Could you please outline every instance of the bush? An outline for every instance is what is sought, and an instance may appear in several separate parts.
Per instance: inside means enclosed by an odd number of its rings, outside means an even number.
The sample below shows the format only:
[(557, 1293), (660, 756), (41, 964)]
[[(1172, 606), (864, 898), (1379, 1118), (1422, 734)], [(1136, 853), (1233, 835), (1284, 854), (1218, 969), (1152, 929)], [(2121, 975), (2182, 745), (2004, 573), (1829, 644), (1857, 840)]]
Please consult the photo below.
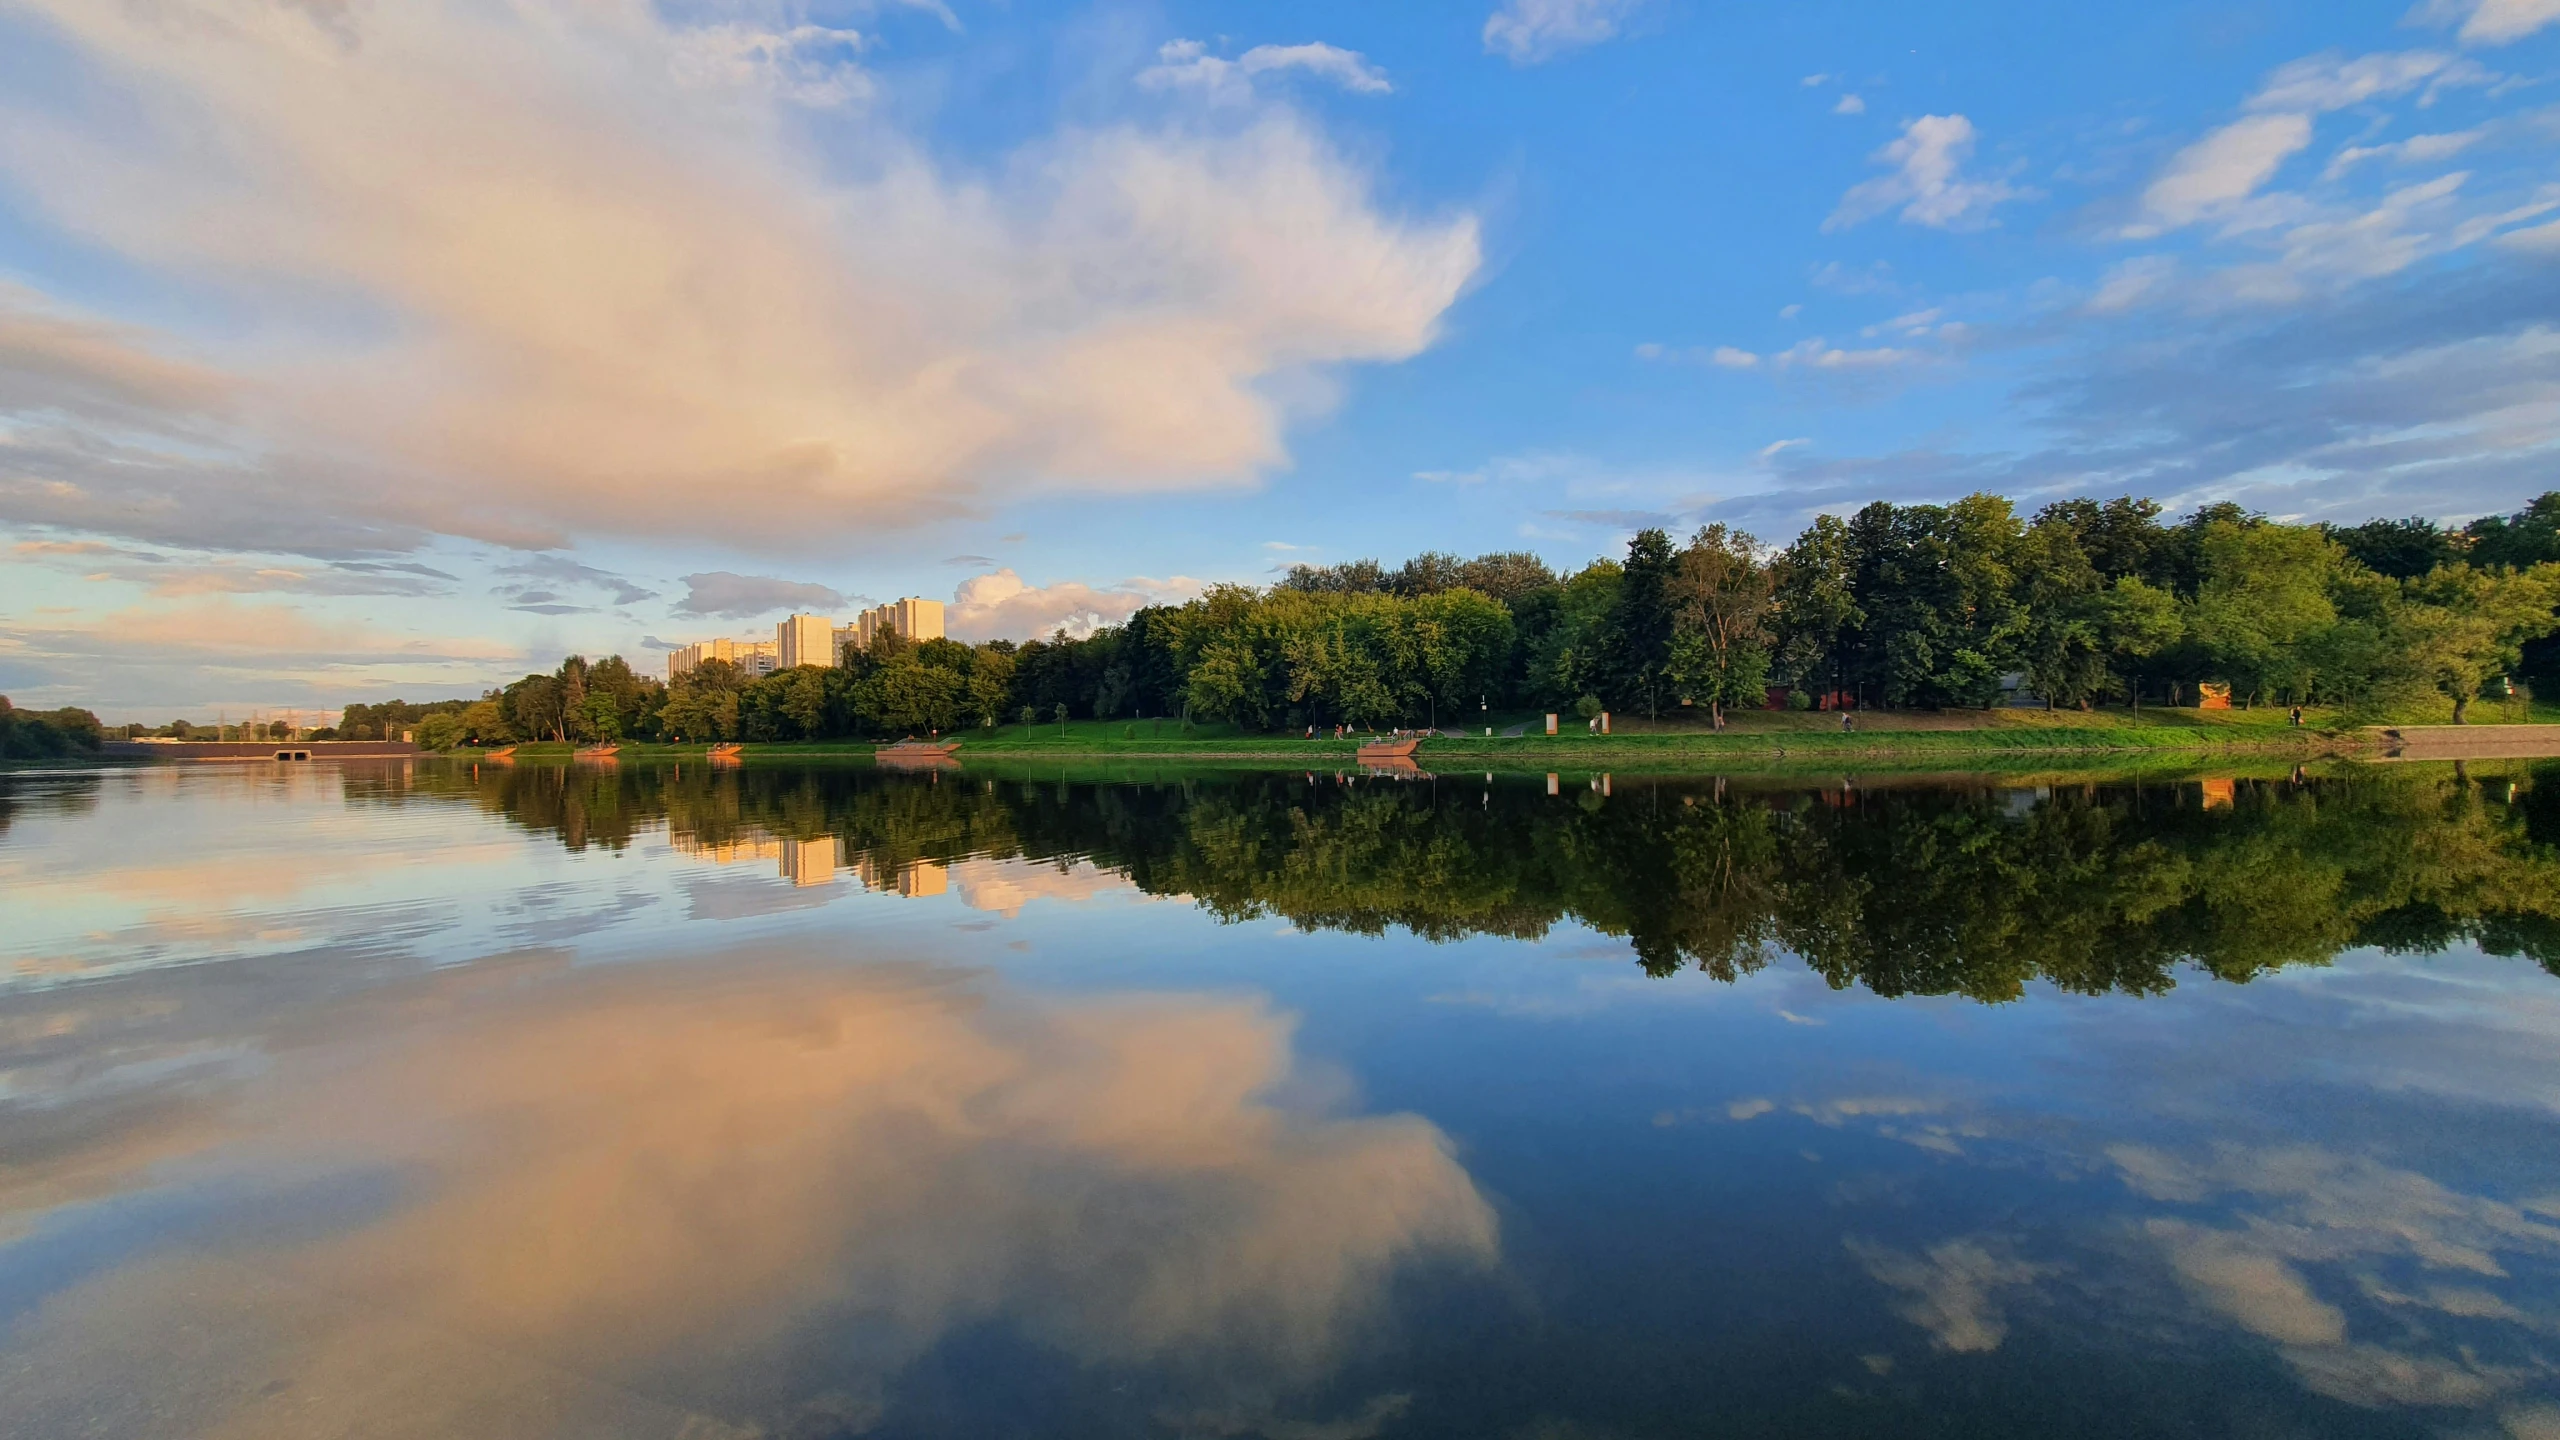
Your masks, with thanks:
[(1807, 691), (1799, 687), (1790, 689), (1786, 699), (1786, 706), (1790, 711), (1801, 712), (1809, 711), (1813, 708), (1814, 702), (1812, 695)]
[(1595, 718), (1602, 713), (1605, 708), (1604, 702), (1598, 696), (1586, 694), (1578, 699), (1574, 705), (1574, 714), (1587, 721)]

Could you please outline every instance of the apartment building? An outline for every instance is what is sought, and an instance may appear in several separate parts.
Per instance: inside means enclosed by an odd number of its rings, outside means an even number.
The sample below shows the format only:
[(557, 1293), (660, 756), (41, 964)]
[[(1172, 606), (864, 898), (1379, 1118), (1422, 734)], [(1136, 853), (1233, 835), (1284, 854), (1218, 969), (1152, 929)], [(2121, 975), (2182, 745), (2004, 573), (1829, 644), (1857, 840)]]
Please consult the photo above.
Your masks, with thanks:
[(829, 618), (812, 615), (793, 614), (777, 626), (777, 666), (783, 669), (806, 665), (831, 666), (837, 663), (838, 658), (833, 637), (839, 630)]
[(752, 679), (772, 674), (779, 666), (779, 648), (776, 642), (723, 639), (698, 642), (670, 652), (668, 656), (668, 678), (671, 683), (709, 660), (722, 660), (736, 666), (745, 677)]
[(877, 634), (885, 630), (915, 641), (945, 638), (943, 602), (909, 596), (862, 612), (855, 624), (855, 644), (867, 648)]

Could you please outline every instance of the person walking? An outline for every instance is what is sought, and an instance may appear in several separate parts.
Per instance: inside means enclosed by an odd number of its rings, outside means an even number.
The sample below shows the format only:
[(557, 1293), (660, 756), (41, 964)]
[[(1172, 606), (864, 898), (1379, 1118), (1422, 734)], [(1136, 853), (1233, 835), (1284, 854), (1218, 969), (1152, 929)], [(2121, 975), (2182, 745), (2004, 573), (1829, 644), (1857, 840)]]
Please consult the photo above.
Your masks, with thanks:
[(1845, 709), (1841, 713), (1840, 719), (1842, 733), (1848, 733), (1854, 730), (1853, 715)]

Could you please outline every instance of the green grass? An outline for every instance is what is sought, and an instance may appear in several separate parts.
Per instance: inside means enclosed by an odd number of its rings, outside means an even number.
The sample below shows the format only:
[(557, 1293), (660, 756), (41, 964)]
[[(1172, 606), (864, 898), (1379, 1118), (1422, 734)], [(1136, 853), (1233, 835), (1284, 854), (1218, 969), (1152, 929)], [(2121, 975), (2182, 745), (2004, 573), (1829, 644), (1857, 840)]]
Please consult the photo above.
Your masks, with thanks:
[[(1853, 760), (1865, 767), (1975, 769), (2044, 763), (2059, 757), (2218, 756), (2250, 752), (2298, 758), (2356, 749), (2359, 728), (2379, 717), (2311, 709), (2297, 730), (2282, 707), (2251, 710), (2126, 709), (1859, 713), (1854, 732), (1842, 733), (1835, 714), (1754, 711), (1733, 713), (1728, 731), (1715, 733), (1702, 711), (1652, 721), (1614, 716), (1612, 735), (1594, 735), (1568, 717), (1555, 738), (1543, 735), (1543, 713), (1505, 712), (1476, 717), (1468, 739), (1429, 738), (1420, 763), (1433, 769), (1542, 769), (1614, 766), (1820, 767)], [(1352, 763), (1359, 739), (1252, 733), (1231, 725), (1164, 721), (1078, 720), (947, 732), (971, 763), (1086, 761), (1338, 766)], [(874, 740), (749, 743), (743, 761), (871, 757)], [(2560, 723), (2560, 702), (2476, 702), (2472, 723)], [(707, 746), (625, 743), (620, 754), (634, 760), (700, 758)], [(2450, 704), (2440, 702), (2391, 714), (2394, 724), (2449, 723)], [(524, 760), (567, 760), (576, 746), (547, 741), (520, 745), (515, 754)], [(1500, 729), (1525, 725), (1521, 738), (1501, 738)]]

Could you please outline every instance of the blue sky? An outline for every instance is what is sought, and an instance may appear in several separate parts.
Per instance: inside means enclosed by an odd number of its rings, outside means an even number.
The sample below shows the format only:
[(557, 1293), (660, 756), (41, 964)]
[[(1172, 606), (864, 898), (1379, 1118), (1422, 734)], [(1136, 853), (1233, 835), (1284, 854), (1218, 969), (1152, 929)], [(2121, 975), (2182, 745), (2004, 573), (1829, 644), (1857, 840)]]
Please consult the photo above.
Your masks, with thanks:
[(187, 0), (145, 10), (54, 0), (0, 2), (0, 693), (132, 719), (469, 692), (574, 650), (627, 653), (910, 593), (946, 598), (971, 637), (1083, 626), (1296, 561), (1528, 547), (1563, 565), (1615, 550), (1634, 526), (1727, 520), (1781, 543), (1818, 510), (1995, 490), (2031, 506), (2070, 493), (2224, 499), (2307, 519), (2508, 511), (2547, 487), (2560, 404), (2558, 1), (1738, 6), (1659, 0), (1228, 6)]

